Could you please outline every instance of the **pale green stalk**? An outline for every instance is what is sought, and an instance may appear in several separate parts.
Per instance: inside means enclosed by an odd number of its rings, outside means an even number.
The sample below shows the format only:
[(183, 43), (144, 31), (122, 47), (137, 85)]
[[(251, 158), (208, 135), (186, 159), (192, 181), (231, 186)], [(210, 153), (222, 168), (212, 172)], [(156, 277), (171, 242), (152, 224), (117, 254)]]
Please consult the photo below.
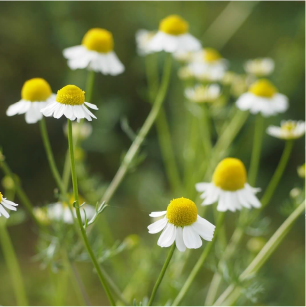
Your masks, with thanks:
[(206, 159), (210, 159), (209, 158), (211, 154), (212, 146), (211, 137), (211, 133), (210, 131), (211, 129), (209, 125), (209, 113), (208, 106), (205, 104), (204, 104), (201, 109), (201, 115), (199, 118), (199, 124), (201, 132), (201, 141), (202, 141)]
[(104, 275), (103, 275), (97, 260), (90, 246), (83, 224), (80, 212), (79, 202), (78, 187), (76, 174), (75, 170), (74, 147), (73, 143), (72, 128), (72, 123), (68, 118), (68, 139), (70, 156), (71, 170), (72, 179), (73, 187), (75, 202), (75, 208), (79, 225), (81, 232), (84, 244), (85, 247), (97, 272), (98, 276), (107, 296), (110, 303), (114, 306), (115, 302), (109, 289), (106, 281)]
[(174, 242), (170, 249), (169, 253), (164, 264), (157, 280), (153, 288), (151, 296), (148, 303), (148, 306), (151, 306), (155, 297), (157, 291), (161, 282), (162, 282), (164, 276), (169, 264), (174, 252), (175, 248), (176, 248), (176, 244)]

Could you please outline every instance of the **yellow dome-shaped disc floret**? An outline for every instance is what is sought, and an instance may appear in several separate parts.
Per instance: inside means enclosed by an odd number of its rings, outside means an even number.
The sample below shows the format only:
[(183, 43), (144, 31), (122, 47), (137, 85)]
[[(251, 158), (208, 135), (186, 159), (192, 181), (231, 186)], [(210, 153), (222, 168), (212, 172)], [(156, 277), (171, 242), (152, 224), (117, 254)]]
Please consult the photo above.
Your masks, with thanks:
[(173, 199), (170, 203), (167, 208), (167, 213), (166, 215), (169, 222), (170, 223), (175, 225), (176, 226), (181, 227), (191, 225), (197, 220), (197, 208), (194, 202), (186, 198), (182, 197), (181, 198)]
[(93, 28), (88, 31), (83, 38), (82, 43), (85, 47), (89, 50), (95, 51), (103, 53), (107, 53), (113, 50), (114, 46), (114, 42), (113, 38), (112, 33), (104, 29), (98, 28)]
[(179, 16), (177, 15), (170, 15), (162, 20), (160, 23), (159, 30), (165, 33), (172, 35), (180, 35), (186, 33), (188, 30), (189, 26), (187, 22)]
[(205, 48), (204, 51), (204, 60), (208, 62), (213, 62), (218, 60), (222, 58), (221, 57), (220, 53), (216, 50), (212, 48)]
[(3, 195), (0, 191), (0, 204), (3, 198)]
[(83, 91), (78, 87), (74, 85), (68, 85), (57, 91), (56, 101), (63, 104), (70, 105), (81, 105), (84, 103), (85, 99), (85, 92)]
[(249, 92), (250, 92), (257, 96), (265, 97), (270, 98), (274, 96), (274, 95), (277, 91), (276, 87), (268, 80), (266, 79), (261, 79), (257, 81), (250, 87)]
[(36, 101), (44, 101), (50, 97), (52, 93), (52, 91), (50, 85), (44, 79), (40, 78), (34, 78), (25, 82), (22, 88), (21, 95), (22, 99), (25, 100), (33, 102)]
[(226, 158), (219, 163), (216, 168), (213, 175), (213, 182), (215, 186), (219, 187), (223, 190), (230, 191), (235, 191), (243, 188), (246, 182), (247, 178), (246, 170), (244, 165), (239, 159), (233, 158)]

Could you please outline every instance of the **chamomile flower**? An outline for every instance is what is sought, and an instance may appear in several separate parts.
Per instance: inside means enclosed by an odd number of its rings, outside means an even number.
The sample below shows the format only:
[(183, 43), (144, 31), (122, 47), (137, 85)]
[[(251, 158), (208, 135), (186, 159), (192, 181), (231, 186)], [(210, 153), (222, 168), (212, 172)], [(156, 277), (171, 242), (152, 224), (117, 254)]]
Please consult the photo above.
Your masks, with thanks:
[(81, 45), (76, 46), (64, 49), (63, 54), (66, 59), (68, 59), (68, 66), (73, 70), (78, 69), (82, 69), (87, 68), (88, 70), (92, 70), (96, 72), (100, 72), (105, 75), (116, 75), (120, 74), (124, 71), (124, 67), (113, 50), (114, 50), (114, 42), (113, 38), (112, 33), (104, 29), (98, 28), (93, 28), (88, 31), (83, 38)]
[(53, 117), (58, 119), (64, 115), (64, 116), (72, 121), (76, 119), (79, 121), (80, 119), (85, 118), (89, 121), (92, 121), (92, 118), (97, 118), (87, 107), (92, 108), (90, 109), (98, 110), (97, 106), (91, 103), (85, 101), (85, 92), (78, 87), (74, 85), (67, 85), (58, 91), (55, 99), (49, 103), (46, 107), (41, 110), (42, 114), (47, 117), (53, 116)]
[(220, 53), (216, 50), (212, 48), (205, 48), (200, 51), (195, 53), (192, 61), (189, 65), (190, 70), (192, 71), (194, 76), (198, 79), (202, 81), (218, 81), (223, 78), (228, 66), (227, 61), (221, 57)]
[(162, 247), (169, 247), (175, 242), (179, 251), (184, 252), (186, 248), (195, 249), (202, 246), (201, 236), (205, 241), (211, 241), (213, 237), (215, 226), (197, 214), (197, 208), (194, 202), (186, 198), (181, 198), (173, 199), (168, 206), (166, 211), (153, 212), (149, 215), (152, 217), (163, 217), (149, 226), (148, 227), (149, 233), (152, 234), (158, 233), (163, 230), (163, 231), (158, 240), (157, 244)]
[(21, 95), (21, 100), (13, 104), (7, 109), (6, 116), (13, 116), (19, 114), (25, 114), (26, 123), (30, 124), (38, 122), (43, 116), (40, 111), (43, 108), (47, 105), (47, 103), (54, 99), (55, 95), (52, 92), (50, 85), (44, 79), (40, 78), (34, 78), (25, 82), (22, 88)]
[(233, 211), (240, 210), (244, 207), (249, 209), (252, 207), (258, 208), (262, 205), (255, 195), (260, 189), (251, 187), (247, 182), (247, 176), (245, 166), (239, 159), (233, 158), (226, 158), (219, 163), (214, 172), (211, 183), (196, 183), (196, 190), (199, 192), (203, 192), (200, 197), (204, 200), (202, 205), (209, 205), (218, 202), (217, 211)]
[(137, 51), (140, 56), (143, 56), (148, 54), (152, 52), (151, 51), (149, 47), (151, 40), (155, 34), (156, 32), (142, 29), (137, 31), (135, 36), (136, 40), (137, 47)]
[(6, 210), (7, 209), (9, 210), (16, 211), (17, 209), (18, 204), (14, 203), (15, 202), (10, 201), (3, 197), (3, 195), (0, 191), (0, 217), (3, 216), (6, 218), (10, 218), (8, 217), (10, 216)]
[(249, 74), (253, 75), (257, 77), (262, 77), (269, 76), (274, 70), (274, 61), (270, 58), (258, 58), (256, 59), (247, 61), (244, 66), (245, 71)]
[(240, 96), (236, 102), (236, 106), (243, 111), (248, 110), (253, 114), (261, 113), (264, 117), (268, 117), (279, 113), (283, 113), (289, 108), (288, 99), (285, 95), (278, 93), (276, 88), (274, 86), (269, 80), (264, 79), (260, 79), (252, 84), (248, 91)]
[(303, 121), (297, 121), (290, 120), (286, 121), (282, 121), (280, 127), (274, 126), (270, 126), (266, 129), (268, 134), (277, 138), (286, 140), (295, 139), (302, 137), (305, 133), (305, 122)]
[(211, 103), (213, 102), (220, 97), (221, 90), (219, 85), (215, 84), (207, 85), (206, 86), (198, 84), (193, 87), (189, 87), (185, 89), (185, 97), (191, 101), (198, 103)]
[(159, 26), (159, 30), (150, 41), (149, 49), (153, 52), (165, 51), (171, 53), (182, 52), (197, 51), (201, 49), (201, 45), (199, 41), (194, 37), (188, 33), (189, 26), (187, 22), (178, 15), (170, 15), (162, 20)]

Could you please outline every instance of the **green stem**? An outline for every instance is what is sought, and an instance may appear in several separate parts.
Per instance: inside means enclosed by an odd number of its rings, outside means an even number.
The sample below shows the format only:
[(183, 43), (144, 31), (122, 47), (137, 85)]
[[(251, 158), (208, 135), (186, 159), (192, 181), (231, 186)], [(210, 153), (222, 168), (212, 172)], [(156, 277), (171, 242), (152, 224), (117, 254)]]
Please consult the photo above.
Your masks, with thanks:
[(68, 118), (68, 139), (70, 156), (71, 170), (72, 179), (73, 187), (75, 202), (75, 208), (79, 225), (81, 232), (85, 248), (86, 248), (89, 255), (94, 266), (96, 270), (101, 283), (105, 291), (110, 303), (114, 306), (115, 302), (109, 289), (105, 279), (100, 268), (97, 260), (90, 246), (83, 224), (80, 212), (79, 204), (78, 187), (76, 173), (75, 168), (74, 149), (72, 131), (72, 123)]
[(70, 173), (70, 164), (69, 151), (67, 150), (65, 158), (64, 166), (63, 171), (62, 180), (64, 187), (65, 191), (68, 191), (69, 187)]
[(209, 111), (207, 105), (204, 104), (201, 109), (202, 113), (200, 118), (199, 116), (199, 121), (200, 129), (202, 133), (201, 140), (202, 138), (203, 146), (206, 158), (208, 159), (210, 156), (212, 148), (211, 136), (209, 122)]
[(169, 264), (174, 252), (175, 248), (176, 248), (176, 244), (174, 242), (173, 245), (172, 245), (168, 255), (164, 264), (157, 280), (152, 291), (152, 293), (148, 303), (148, 306), (151, 306), (155, 297), (157, 291), (162, 281)]
[[(299, 216), (304, 212), (305, 208), (305, 200), (295, 210), (283, 223), (272, 236), (262, 249), (253, 260), (250, 264), (243, 272), (239, 277), (239, 282), (242, 282), (247, 279), (252, 275), (256, 274), (261, 267), (263, 266), (273, 253), (283, 240), (290, 230), (292, 226)], [(231, 284), (222, 294), (215, 303), (214, 306), (227, 305), (232, 305), (239, 297), (241, 292), (238, 286)]]
[(251, 160), (249, 172), (249, 179), (248, 181), (251, 186), (253, 186), (256, 184), (256, 180), (259, 166), (261, 152), (262, 144), (262, 140), (264, 128), (264, 119), (263, 117), (259, 112), (256, 117), (255, 129), (252, 152)]
[(0, 226), (0, 244), (1, 244), (5, 260), (8, 268), (10, 272), (10, 275), (12, 279), (13, 287), (17, 303), (17, 305), (22, 306), (27, 306), (28, 302), (21, 272), (17, 257), (15, 253), (14, 248), (5, 224), (3, 222)]
[(219, 231), (224, 220), (225, 214), (226, 213), (222, 212), (219, 215), (217, 222), (216, 228), (213, 240), (207, 244), (200, 257), (189, 275), (182, 288), (175, 299), (172, 305), (172, 306), (176, 306), (179, 305), (183, 298), (184, 298), (192, 283), (202, 267), (214, 244), (216, 240)]

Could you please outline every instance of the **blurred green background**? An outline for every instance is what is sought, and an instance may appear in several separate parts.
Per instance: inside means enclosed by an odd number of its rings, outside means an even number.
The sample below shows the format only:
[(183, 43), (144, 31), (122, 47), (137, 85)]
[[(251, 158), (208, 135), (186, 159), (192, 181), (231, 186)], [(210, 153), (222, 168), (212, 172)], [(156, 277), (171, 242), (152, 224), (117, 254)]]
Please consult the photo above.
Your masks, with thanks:
[[(98, 119), (93, 122), (93, 135), (83, 143), (87, 155), (86, 169), (98, 180), (103, 181), (103, 185), (91, 189), (103, 189), (116, 172), (123, 154), (132, 142), (121, 128), (120, 119), (127, 117), (133, 130), (137, 131), (144, 121), (150, 109), (150, 104), (145, 101), (146, 82), (144, 59), (136, 55), (135, 32), (139, 29), (156, 30), (160, 20), (170, 14), (179, 14), (190, 23), (190, 32), (202, 40), (203, 46), (217, 48), (230, 63), (230, 70), (243, 74), (243, 64), (247, 59), (268, 56), (275, 60), (276, 68), (272, 78), (280, 92), (288, 96), (290, 101), (290, 108), (285, 114), (268, 119), (267, 123), (278, 125), (281, 119), (304, 119), (305, 109), (305, 2), (284, 1), (280, 2), (236, 2), (235, 9), (226, 15), (213, 35), (206, 31), (230, 2), (0, 2), (0, 145), (9, 165), (18, 176), (31, 201), (38, 206), (55, 201), (54, 194), (55, 184), (49, 168), (42, 143), (38, 124), (27, 125), (23, 116), (6, 117), (5, 112), (9, 105), (19, 100), (22, 85), (28, 79), (41, 76), (49, 82), (54, 92), (67, 84), (75, 84), (84, 89), (87, 75), (85, 70), (70, 71), (61, 53), (64, 48), (80, 44), (84, 34), (92, 27), (106, 28), (114, 34), (115, 51), (126, 68), (124, 74), (115, 77), (96, 75), (93, 102), (101, 108), (95, 113)], [(154, 126), (142, 150), (145, 160), (132, 172), (127, 175), (112, 201), (113, 206), (106, 210), (105, 214), (114, 237), (121, 241), (129, 234), (138, 234), (142, 248), (124, 252), (127, 261), (120, 273), (111, 269), (112, 261), (105, 261), (105, 266), (123, 290), (136, 270), (141, 266), (147, 266), (147, 275), (141, 274), (138, 282), (143, 283), (144, 290), (139, 286), (138, 301), (149, 292), (168, 252), (163, 250), (155, 258), (157, 236), (148, 235), (145, 227), (151, 222), (147, 213), (164, 208), (168, 204), (170, 195)], [(288, 236), (261, 271), (257, 281), (262, 287), (258, 301), (253, 303), (261, 305), (305, 305), (305, 241), (304, 220), (300, 218)], [(39, 261), (32, 259), (37, 252), (37, 232), (32, 222), (28, 221), (9, 228), (22, 270), (30, 303), (34, 305), (49, 305), (56, 304), (55, 296), (56, 290), (47, 270), (41, 269)], [(264, 212), (270, 222), (269, 229), (263, 236), (268, 238), (285, 218), (282, 208), (292, 188), (303, 184), (296, 171), (297, 167), (304, 163), (304, 140), (298, 140), (283, 178), (270, 206)], [(183, 88), (175, 72), (179, 67), (176, 63), (165, 105), (177, 158), (181, 160), (184, 152), (180, 123), (184, 109)], [(284, 142), (264, 135), (261, 166), (257, 186), (265, 187), (274, 171), (283, 149)], [(63, 168), (68, 141), (63, 135), (64, 118), (57, 120), (50, 118), (47, 122), (50, 139), (59, 169)], [(90, 263), (79, 263), (79, 270), (93, 305), (108, 304)], [(254, 116), (250, 116), (246, 128), (240, 133), (234, 151), (230, 154), (242, 159), (248, 167), (251, 151)], [(183, 303), (190, 305), (203, 305), (208, 283), (213, 273), (204, 268)], [(0, 250), (0, 305), (15, 304), (9, 276)], [(172, 299), (184, 280), (174, 281), (166, 278), (161, 288), (160, 303)], [(227, 38), (227, 27), (249, 11), (249, 17)], [(77, 304), (68, 284), (65, 304)], [(231, 232), (238, 215), (228, 213), (228, 228)], [(189, 264), (191, 268), (199, 255), (196, 250)], [(153, 263), (143, 263), (150, 252)], [(253, 304), (248, 300), (242, 300), (240, 304)], [(170, 287), (166, 293), (162, 295), (163, 289)]]

